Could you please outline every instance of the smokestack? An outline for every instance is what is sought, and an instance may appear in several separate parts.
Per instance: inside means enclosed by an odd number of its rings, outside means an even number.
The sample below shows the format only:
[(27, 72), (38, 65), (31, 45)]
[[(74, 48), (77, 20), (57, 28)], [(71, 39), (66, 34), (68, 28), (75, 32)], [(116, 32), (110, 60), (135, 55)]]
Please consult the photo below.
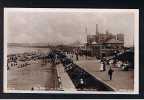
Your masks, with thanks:
[(95, 43), (97, 38), (96, 38), (98, 35), (98, 43), (99, 41), (99, 35), (98, 28), (98, 24), (96, 24), (96, 32), (95, 41)]
[(98, 35), (98, 24), (96, 24), (96, 35)]
[(116, 33), (116, 38), (114, 39), (119, 40), (117, 39), (117, 35)]

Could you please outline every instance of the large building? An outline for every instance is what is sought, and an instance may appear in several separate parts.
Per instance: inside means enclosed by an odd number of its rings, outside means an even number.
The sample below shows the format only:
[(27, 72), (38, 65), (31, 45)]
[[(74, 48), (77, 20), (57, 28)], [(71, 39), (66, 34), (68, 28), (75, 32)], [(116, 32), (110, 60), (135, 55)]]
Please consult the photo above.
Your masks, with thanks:
[(90, 44), (91, 44), (91, 43), (96, 41), (96, 35), (87, 35), (87, 43)]
[[(87, 49), (91, 50), (91, 56), (101, 56), (101, 57), (105, 56), (109, 56), (113, 54), (113, 52), (122, 50), (124, 46), (124, 41), (121, 41), (116, 38), (114, 37), (116, 36), (110, 37), (112, 36), (102, 35), (101, 34), (101, 38), (99, 40), (95, 41), (94, 40), (95, 37), (88, 38), (87, 44), (88, 42)], [(90, 40), (91, 39), (93, 40)]]
[(111, 33), (110, 34), (107, 30), (105, 34), (101, 33), (98, 32), (98, 25), (96, 25), (96, 34), (94, 35), (87, 35), (87, 49), (90, 50), (91, 50), (91, 56), (95, 56), (100, 57), (109, 56), (113, 54), (115, 52), (117, 52), (123, 49), (124, 45), (124, 34), (120, 33), (115, 35)]

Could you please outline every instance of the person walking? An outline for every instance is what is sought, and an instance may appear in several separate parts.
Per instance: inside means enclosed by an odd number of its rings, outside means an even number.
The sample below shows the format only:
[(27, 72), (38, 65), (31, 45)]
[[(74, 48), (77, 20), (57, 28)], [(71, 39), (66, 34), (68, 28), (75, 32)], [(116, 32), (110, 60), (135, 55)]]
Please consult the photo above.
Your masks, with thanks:
[(83, 89), (84, 87), (84, 79), (82, 78), (80, 78), (80, 88)]
[(100, 67), (100, 71), (101, 73), (104, 69), (104, 67), (102, 66), (104, 66), (103, 63), (104, 62), (101, 62)]
[(122, 64), (122, 62), (121, 61), (117, 61), (117, 67), (120, 68), (121, 68)]
[(87, 60), (88, 52), (86, 50), (85, 56), (86, 61)]
[(76, 53), (76, 60), (78, 61), (79, 60), (78, 53)]
[(106, 65), (104, 60), (103, 62), (103, 71), (107, 70), (106, 69)]
[(113, 71), (111, 67), (110, 68), (108, 72), (108, 73), (110, 80), (112, 80), (112, 76), (114, 71)]
[(80, 89), (82, 89), (83, 90), (85, 86), (85, 73), (86, 72), (82, 71), (80, 73)]

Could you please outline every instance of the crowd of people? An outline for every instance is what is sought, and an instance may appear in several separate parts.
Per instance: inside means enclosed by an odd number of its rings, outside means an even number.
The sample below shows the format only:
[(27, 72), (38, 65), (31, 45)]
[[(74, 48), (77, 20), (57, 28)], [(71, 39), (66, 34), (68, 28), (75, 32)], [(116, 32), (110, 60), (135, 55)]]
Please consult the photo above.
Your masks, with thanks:
[(36, 54), (30, 53), (22, 53), (20, 54), (16, 54), (8, 55), (7, 58), (7, 70), (11, 70), (10, 69), (15, 67), (20, 68), (22, 68), (32, 64), (37, 63), (40, 61), (38, 60), (42, 60), (42, 64), (46, 63), (45, 56), (47, 55), (42, 54), (34, 53)]
[(110, 80), (112, 80), (113, 72), (114, 72), (114, 68), (117, 68), (121, 70), (122, 71), (128, 71), (129, 69), (129, 62), (127, 61), (122, 61), (117, 59), (113, 59), (107, 60), (104, 58), (101, 60), (99, 60), (100, 64), (100, 70), (99, 68), (100, 72), (102, 72), (107, 71), (108, 73), (108, 77), (109, 75)]

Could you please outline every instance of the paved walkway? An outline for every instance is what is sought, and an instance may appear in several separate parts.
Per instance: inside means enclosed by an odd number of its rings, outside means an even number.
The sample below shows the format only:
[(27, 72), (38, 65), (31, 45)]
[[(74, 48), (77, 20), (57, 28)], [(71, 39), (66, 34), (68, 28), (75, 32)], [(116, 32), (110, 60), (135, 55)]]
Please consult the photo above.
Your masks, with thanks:
[(117, 91), (133, 91), (134, 87), (134, 72), (133, 70), (129, 71), (122, 71), (118, 68), (113, 68), (114, 72), (113, 74), (113, 78), (110, 82), (108, 75), (108, 71), (109, 67), (107, 66), (106, 70), (107, 69), (105, 72), (101, 72), (99, 71), (100, 63), (98, 61), (94, 60), (81, 60), (79, 61), (75, 61), (75, 63), (95, 77), (101, 81), (107, 84)]
[[(95, 57), (89, 57), (88, 55), (86, 59), (86, 56), (82, 55), (84, 56), (78, 56), (78, 59), (81, 60), (87, 60), (85, 59), (89, 60), (93, 60), (97, 58)], [(66, 54), (68, 55), (66, 56), (74, 61), (76, 61), (76, 55), (74, 54), (71, 58), (70, 55)]]
[(62, 64), (58, 64), (60, 65), (57, 65), (57, 72), (60, 82), (61, 83), (60, 88), (65, 91), (76, 91), (76, 89), (72, 81), (68, 75), (66, 71), (64, 71), (64, 68)]
[(8, 89), (9, 90), (32, 90), (33, 87), (33, 90), (54, 90), (58, 89), (57, 80), (56, 68), (54, 67), (49, 63), (48, 63), (45, 65), (44, 66), (42, 60), (37, 60), (39, 61), (31, 61), (31, 65), (26, 66), (21, 68), (17, 68), (16, 66), (12, 68), (11, 67), (9, 71), (8, 69), (7, 75)]

